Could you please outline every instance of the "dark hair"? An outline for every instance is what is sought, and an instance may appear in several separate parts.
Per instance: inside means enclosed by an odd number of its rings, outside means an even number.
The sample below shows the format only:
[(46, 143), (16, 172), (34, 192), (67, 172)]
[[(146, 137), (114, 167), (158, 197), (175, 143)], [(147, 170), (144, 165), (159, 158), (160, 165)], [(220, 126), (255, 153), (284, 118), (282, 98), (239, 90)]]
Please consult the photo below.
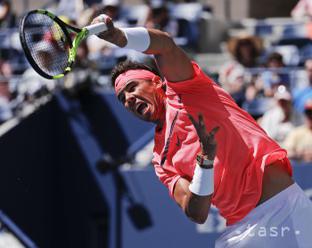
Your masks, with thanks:
[(158, 70), (154, 68), (148, 66), (144, 64), (136, 62), (130, 60), (126, 60), (117, 64), (113, 69), (111, 74), (112, 84), (113, 88), (115, 85), (115, 81), (118, 76), (123, 73), (129, 70), (144, 69), (152, 72), (160, 77), (162, 77), (161, 76)]
[(307, 118), (312, 119), (312, 109), (305, 109), (304, 112)]
[(242, 46), (249, 46), (251, 49), (251, 57), (255, 60), (260, 55), (260, 51), (257, 48), (253, 41), (249, 39), (243, 39), (239, 41), (238, 41), (237, 45), (234, 51), (234, 55), (239, 62), (242, 62), (242, 58), (243, 58), (241, 53), (240, 50)]
[(268, 63), (273, 61), (277, 61), (281, 63), (283, 63), (283, 57), (280, 53), (276, 52), (274, 52), (268, 55), (270, 56), (268, 56), (267, 61)]

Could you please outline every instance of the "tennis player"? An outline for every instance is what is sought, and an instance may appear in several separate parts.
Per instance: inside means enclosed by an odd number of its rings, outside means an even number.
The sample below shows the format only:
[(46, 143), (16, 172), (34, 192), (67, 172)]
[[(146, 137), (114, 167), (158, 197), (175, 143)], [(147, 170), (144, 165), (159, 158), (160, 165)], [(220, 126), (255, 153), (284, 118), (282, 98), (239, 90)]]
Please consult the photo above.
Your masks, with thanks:
[(189, 218), (197, 223), (205, 223), (211, 203), (215, 205), (227, 222), (227, 230), (216, 242), (216, 247), (275, 247), (288, 247), (295, 248), (312, 247), (312, 203), (292, 178), (292, 169), (285, 150), (283, 149), (264, 132), (248, 113), (238, 107), (230, 96), (202, 71), (200, 67), (187, 56), (173, 41), (167, 34), (162, 31), (138, 27), (121, 29), (114, 27), (112, 20), (107, 16), (101, 15), (94, 19), (92, 23), (105, 22), (109, 29), (98, 36), (116, 45), (155, 55), (155, 59), (162, 75), (144, 65), (131, 62), (125, 62), (116, 66), (112, 73), (112, 78), (118, 99), (129, 111), (143, 120), (156, 123), (154, 155), (153, 162), (157, 176), (168, 187), (170, 194)]

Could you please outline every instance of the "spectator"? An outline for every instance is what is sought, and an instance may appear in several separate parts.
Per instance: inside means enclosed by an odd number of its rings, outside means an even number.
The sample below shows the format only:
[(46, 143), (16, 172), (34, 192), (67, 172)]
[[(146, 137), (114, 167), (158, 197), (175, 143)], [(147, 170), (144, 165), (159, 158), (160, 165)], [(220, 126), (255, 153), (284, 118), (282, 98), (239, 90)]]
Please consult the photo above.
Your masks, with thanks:
[(292, 131), (290, 132), (285, 141), (284, 144), (285, 149), (287, 149), (289, 157), (289, 158), (298, 160), (306, 162), (311, 162), (312, 160), (312, 98), (306, 102), (304, 109), (305, 119), (305, 124), (296, 128)]
[(257, 60), (262, 50), (262, 40), (259, 38), (255, 36), (243, 36), (241, 37), (236, 37), (231, 39), (228, 43), (228, 50), (232, 55), (235, 61), (236, 62), (247, 68), (250, 68), (255, 67), (259, 64)]
[(16, 23), (16, 18), (14, 14), (12, 13), (11, 9), (11, 5), (10, 1), (6, 0), (0, 0), (0, 28), (10, 28), (15, 27)]
[(273, 108), (268, 111), (264, 113), (263, 117), (261, 118), (259, 122), (262, 128), (266, 131), (269, 136), (281, 144), (284, 140), (289, 132), (302, 123), (301, 116), (293, 109), (292, 105), (292, 101), (291, 94), (287, 90), (285, 86), (279, 86), (277, 91), (274, 96), (276, 104)]
[(308, 85), (305, 87), (301, 89), (294, 89), (293, 97), (294, 101), (294, 106), (296, 110), (302, 113), (304, 110), (305, 103), (307, 100), (312, 98), (312, 59), (308, 59), (305, 63), (305, 70), (307, 75), (308, 81)]
[(267, 67), (270, 68), (274, 69), (275, 68), (279, 68), (284, 67), (283, 57), (280, 53), (276, 52), (272, 52), (274, 53), (269, 54), (267, 61)]
[(291, 10), (291, 15), (294, 19), (299, 20), (310, 20), (312, 16), (312, 0), (299, 0), (299, 1), (292, 11)]
[(9, 81), (8, 81), (11, 75), (12, 71), (9, 63), (8, 63), (4, 61), (0, 61), (0, 124), (9, 119), (12, 117), (12, 112), (10, 106), (10, 101), (11, 95), (9, 87)]
[(284, 85), (289, 87), (289, 76), (280, 72), (280, 68), (284, 67), (283, 59), (282, 55), (278, 53), (274, 52), (268, 56), (266, 63), (266, 67), (269, 69), (263, 72), (253, 81), (247, 86), (245, 97), (246, 101), (243, 105), (248, 105), (252, 104), (256, 99), (260, 97), (264, 99), (267, 98), (267, 100), (273, 96), (276, 90), (279, 85)]
[(8, 78), (12, 76), (12, 68), (9, 62), (1, 59), (0, 57), (0, 75), (5, 77)]
[(223, 88), (227, 90), (239, 105), (244, 101), (244, 96), (245, 78), (248, 77), (248, 73), (245, 68), (257, 67), (257, 59), (260, 54), (262, 50), (262, 42), (259, 38), (252, 36), (246, 36), (248, 37), (235, 38), (231, 39), (228, 43), (228, 51), (233, 55), (233, 60), (229, 62), (222, 66), (219, 72), (219, 81)]
[(1, 78), (0, 81), (0, 124), (9, 119), (12, 117), (12, 113), (10, 105), (10, 95), (9, 86), (9, 82), (3, 78)]
[(178, 25), (177, 21), (170, 18), (170, 15), (169, 10), (167, 6), (164, 1), (152, 0), (150, 3), (150, 8), (148, 16), (145, 25), (148, 28), (153, 28), (158, 29), (164, 31), (168, 33), (173, 37), (176, 37), (178, 33)]
[(281, 72), (281, 68), (285, 66), (283, 62), (283, 56), (276, 52), (272, 52), (268, 57), (266, 65), (268, 69), (261, 74), (259, 78), (259, 82), (257, 84), (260, 89), (260, 91), (263, 86), (264, 94), (264, 95), (268, 97), (272, 97), (278, 87), (278, 86), (283, 85), (287, 87), (288, 89), (290, 86), (290, 79), (288, 73)]

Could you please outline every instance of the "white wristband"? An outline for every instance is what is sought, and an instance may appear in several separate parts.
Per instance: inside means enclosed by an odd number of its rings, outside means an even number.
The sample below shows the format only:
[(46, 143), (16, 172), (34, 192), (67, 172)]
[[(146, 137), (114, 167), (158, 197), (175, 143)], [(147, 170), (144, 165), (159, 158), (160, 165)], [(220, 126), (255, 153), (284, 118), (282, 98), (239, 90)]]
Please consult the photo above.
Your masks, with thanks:
[(127, 45), (124, 47), (127, 48), (132, 49), (137, 51), (142, 52), (146, 51), (149, 47), (150, 43), (150, 37), (147, 29), (142, 27), (137, 27), (135, 28), (121, 28), (121, 29), (124, 33), (127, 39)]
[(200, 167), (197, 163), (196, 165), (192, 181), (189, 186), (189, 190), (193, 193), (200, 196), (204, 196), (211, 195), (214, 191), (214, 170), (213, 168), (209, 169), (207, 169)]

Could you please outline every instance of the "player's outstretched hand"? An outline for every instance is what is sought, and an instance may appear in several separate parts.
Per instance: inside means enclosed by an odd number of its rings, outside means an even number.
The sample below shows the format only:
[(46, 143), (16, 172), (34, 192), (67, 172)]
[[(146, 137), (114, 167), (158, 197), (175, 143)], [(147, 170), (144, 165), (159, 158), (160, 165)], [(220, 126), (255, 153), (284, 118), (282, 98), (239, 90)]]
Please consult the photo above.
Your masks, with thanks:
[(207, 155), (208, 159), (212, 160), (215, 158), (217, 147), (217, 143), (215, 139), (215, 134), (218, 132), (219, 128), (218, 126), (213, 128), (210, 132), (207, 132), (206, 127), (204, 121), (203, 115), (201, 114), (198, 115), (198, 121), (196, 121), (189, 113), (188, 116), (195, 128), (197, 132), (199, 139), (203, 155)]
[(112, 43), (120, 47), (124, 47), (127, 43), (127, 42), (126, 38), (124, 34), (120, 29), (115, 27), (113, 22), (112, 18), (107, 15), (103, 14), (101, 14), (93, 19), (91, 23), (92, 24), (100, 23), (104, 22), (106, 24), (107, 28), (107, 30), (97, 35), (100, 38), (107, 41)]

